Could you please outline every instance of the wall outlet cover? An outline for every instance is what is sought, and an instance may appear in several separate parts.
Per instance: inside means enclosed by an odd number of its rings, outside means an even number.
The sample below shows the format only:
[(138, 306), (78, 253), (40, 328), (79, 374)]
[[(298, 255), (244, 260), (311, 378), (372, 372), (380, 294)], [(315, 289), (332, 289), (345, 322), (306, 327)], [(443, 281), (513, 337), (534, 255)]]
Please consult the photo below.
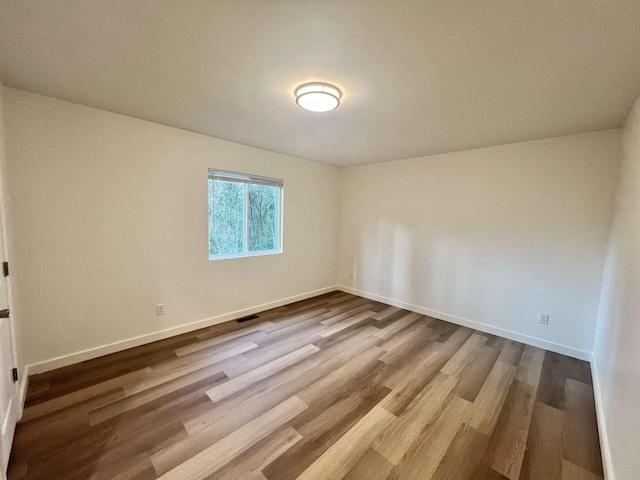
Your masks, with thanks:
[(549, 321), (549, 314), (541, 313), (539, 313), (538, 319), (538, 323), (542, 325), (548, 325)]

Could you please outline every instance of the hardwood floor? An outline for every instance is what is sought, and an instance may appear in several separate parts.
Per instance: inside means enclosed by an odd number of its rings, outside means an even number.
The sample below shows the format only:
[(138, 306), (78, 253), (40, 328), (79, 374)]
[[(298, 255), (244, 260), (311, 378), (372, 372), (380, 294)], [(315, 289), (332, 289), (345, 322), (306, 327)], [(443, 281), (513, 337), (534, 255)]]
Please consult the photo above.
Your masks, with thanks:
[(603, 477), (589, 364), (581, 361), (340, 292), (335, 292), (262, 313), (247, 323), (230, 322), (31, 377), (24, 416), (17, 429), (8, 479), (226, 479), (344, 479), (357, 480), (396, 479), (482, 479), (591, 480)]

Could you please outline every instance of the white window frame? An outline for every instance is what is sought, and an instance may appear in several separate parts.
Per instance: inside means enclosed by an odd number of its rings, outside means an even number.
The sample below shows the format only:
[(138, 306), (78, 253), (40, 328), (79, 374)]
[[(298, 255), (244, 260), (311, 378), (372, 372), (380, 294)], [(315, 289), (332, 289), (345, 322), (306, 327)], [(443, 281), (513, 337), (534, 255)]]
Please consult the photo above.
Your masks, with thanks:
[[(219, 260), (281, 254), (283, 251), (283, 229), (284, 187), (284, 182), (282, 179), (246, 174), (217, 169), (208, 169), (208, 180), (216, 180), (231, 181), (245, 184), (245, 190), (244, 213), (245, 214), (243, 243), (244, 251), (236, 254), (231, 254), (209, 255), (209, 260)], [(248, 251), (249, 245), (249, 217), (250, 213), (249, 202), (249, 184), (266, 185), (280, 188), (278, 192), (277, 230), (278, 228), (277, 243), (277, 249), (265, 251), (252, 252)], [(209, 240), (206, 247), (209, 249)], [(210, 222), (209, 217), (206, 222)]]

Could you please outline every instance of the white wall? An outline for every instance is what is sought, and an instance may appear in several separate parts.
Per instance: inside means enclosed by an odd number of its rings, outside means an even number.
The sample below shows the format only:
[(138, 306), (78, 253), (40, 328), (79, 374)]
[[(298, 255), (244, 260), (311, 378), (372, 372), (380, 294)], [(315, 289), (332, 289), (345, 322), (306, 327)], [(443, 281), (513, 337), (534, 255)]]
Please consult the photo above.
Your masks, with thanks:
[[(583, 358), (589, 358), (592, 349), (616, 175), (620, 154), (620, 130), (605, 131), (350, 168), (344, 171), (339, 274), (339, 283), (356, 291), (392, 300), (438, 317), (463, 323), (480, 322), (483, 329)], [(550, 313), (550, 325), (543, 326), (537, 324), (538, 312)]]
[(636, 103), (625, 125), (623, 141), (623, 159), (616, 199), (615, 213), (607, 255), (594, 353), (597, 375), (597, 390), (600, 400), (600, 416), (604, 450), (610, 460), (611, 480), (615, 477), (620, 480), (638, 478), (640, 470), (640, 418), (637, 413), (640, 402), (640, 98)]
[[(35, 371), (159, 338), (155, 334), (179, 326), (165, 335), (196, 327), (190, 323), (215, 318), (218, 322), (244, 311), (333, 287), (339, 274), (340, 285), (454, 321), (479, 322), (478, 327), (585, 358), (591, 353), (622, 131), (613, 130), (406, 160), (343, 170), (5, 87), (4, 97), (8, 160), (5, 166), (15, 305), (26, 364), (46, 362)], [(285, 253), (280, 255), (209, 262), (207, 255), (206, 173), (210, 166), (285, 179)], [(549, 327), (536, 324), (538, 311), (552, 314)], [(167, 316), (155, 317), (155, 303), (166, 303)], [(50, 359), (99, 348), (55, 363)]]
[[(8, 224), (6, 219), (7, 209), (9, 205), (9, 199), (5, 192), (7, 191), (5, 174), (7, 167), (5, 121), (6, 116), (5, 111), (4, 99), (1, 93), (4, 87), (0, 81), (0, 196), (2, 200), (0, 203), (0, 225), (4, 241), (2, 247), (4, 260), (13, 265), (11, 256), (9, 254), (9, 246), (16, 241), (13, 237), (13, 231), (7, 228)], [(14, 275), (10, 275), (5, 283), (7, 292), (8, 305), (11, 312), (10, 323), (12, 333), (11, 338), (13, 350), (13, 358), (14, 366), (18, 369), (20, 381), (18, 387), (18, 394), (20, 399), (22, 399), (27, 384), (24, 369), (25, 362), (24, 362), (22, 341), (24, 338), (23, 325), (17, 321), (19, 310), (13, 300), (15, 296), (15, 285), (10, 284)]]
[[(13, 230), (12, 274), (23, 331), (25, 363), (32, 364), (90, 349), (330, 287), (336, 285), (339, 211), (339, 169), (332, 167), (8, 88), (4, 92), (8, 160), (5, 173), (9, 199), (9, 221)], [(208, 261), (207, 212), (207, 169), (211, 167), (281, 178), (285, 181), (284, 254), (218, 261)], [(77, 359), (122, 348), (123, 344), (72, 358)], [(156, 303), (166, 303), (166, 316), (155, 317)], [(49, 368), (67, 361), (48, 363)]]

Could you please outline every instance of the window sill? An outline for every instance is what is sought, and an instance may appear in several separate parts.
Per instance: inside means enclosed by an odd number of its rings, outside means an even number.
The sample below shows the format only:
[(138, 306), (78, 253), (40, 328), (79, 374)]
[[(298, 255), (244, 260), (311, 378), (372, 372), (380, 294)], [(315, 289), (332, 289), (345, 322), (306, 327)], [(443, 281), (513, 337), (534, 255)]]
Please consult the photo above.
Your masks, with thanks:
[(237, 259), (241, 258), (265, 256), (281, 254), (284, 252), (281, 250), (275, 250), (269, 251), (246, 253), (229, 255), (219, 255), (209, 256), (209, 261), (218, 260)]

